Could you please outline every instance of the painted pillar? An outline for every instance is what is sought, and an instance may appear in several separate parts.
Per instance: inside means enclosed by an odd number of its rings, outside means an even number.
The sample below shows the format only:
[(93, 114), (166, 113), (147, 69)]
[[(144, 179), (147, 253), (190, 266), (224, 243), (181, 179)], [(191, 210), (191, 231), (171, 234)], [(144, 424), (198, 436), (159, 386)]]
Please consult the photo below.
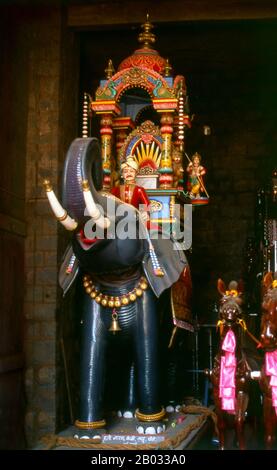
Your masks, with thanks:
[(173, 174), (171, 153), (171, 149), (173, 128), (173, 111), (170, 110), (162, 113), (161, 122), (161, 134), (163, 139), (161, 163), (159, 172), (160, 172), (159, 182), (160, 184), (160, 188), (166, 189), (168, 188), (172, 188), (173, 184)]
[(112, 134), (113, 136), (112, 122), (113, 122), (111, 113), (107, 113), (102, 115), (100, 123), (101, 147), (101, 152), (103, 168), (103, 190), (108, 192), (111, 188), (111, 166), (112, 144)]
[(126, 157), (126, 155), (122, 155), (121, 149), (125, 141), (129, 134), (135, 127), (134, 123), (130, 117), (116, 117), (113, 121), (113, 128), (115, 136), (116, 145), (116, 156), (115, 161), (113, 167), (113, 175), (114, 177), (112, 182), (112, 186), (116, 185), (117, 181), (119, 181), (120, 169), (121, 163)]

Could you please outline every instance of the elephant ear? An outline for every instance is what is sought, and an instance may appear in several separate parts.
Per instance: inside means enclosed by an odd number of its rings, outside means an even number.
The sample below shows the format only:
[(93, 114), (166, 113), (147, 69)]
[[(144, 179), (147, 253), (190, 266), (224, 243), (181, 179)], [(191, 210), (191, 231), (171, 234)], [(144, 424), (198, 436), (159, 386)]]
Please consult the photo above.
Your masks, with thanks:
[(76, 138), (71, 144), (67, 153), (64, 168), (63, 177), (62, 200), (63, 205), (70, 215), (79, 222), (84, 219), (85, 206), (82, 189), (82, 180), (87, 178), (93, 195), (97, 194), (97, 191), (102, 188), (102, 162), (98, 140), (97, 138)]
[(148, 251), (145, 256), (142, 263), (145, 274), (153, 291), (157, 297), (160, 297), (163, 291), (171, 287), (176, 282), (177, 282), (184, 269), (188, 264), (183, 250), (180, 244), (172, 238), (168, 239), (161, 239), (163, 238), (156, 239), (152, 238), (152, 243), (154, 247), (156, 255), (159, 259), (159, 263), (165, 274), (163, 277), (157, 277), (154, 275), (153, 266)]

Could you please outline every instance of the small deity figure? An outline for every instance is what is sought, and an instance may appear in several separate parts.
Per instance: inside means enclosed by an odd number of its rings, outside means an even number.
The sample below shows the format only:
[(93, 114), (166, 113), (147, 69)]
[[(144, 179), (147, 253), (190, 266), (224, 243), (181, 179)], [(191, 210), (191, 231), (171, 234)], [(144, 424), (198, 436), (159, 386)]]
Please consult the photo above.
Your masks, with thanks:
[(204, 197), (200, 195), (205, 193), (205, 197), (209, 197), (207, 192), (203, 181), (203, 177), (206, 173), (206, 169), (200, 164), (201, 160), (201, 156), (196, 152), (192, 157), (192, 159), (187, 167), (188, 179), (187, 187), (191, 198), (197, 198)]

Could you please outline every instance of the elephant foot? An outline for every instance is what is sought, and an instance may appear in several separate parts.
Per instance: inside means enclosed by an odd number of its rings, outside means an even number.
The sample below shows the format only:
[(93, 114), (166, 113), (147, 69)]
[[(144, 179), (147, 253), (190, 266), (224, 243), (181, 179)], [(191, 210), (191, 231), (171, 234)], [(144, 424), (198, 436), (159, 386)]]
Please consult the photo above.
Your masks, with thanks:
[(103, 428), (99, 429), (83, 429), (75, 428), (74, 436), (73, 434), (74, 439), (86, 439), (86, 440), (90, 439), (100, 440), (101, 442), (103, 434), (107, 433), (105, 432), (107, 431)]
[(121, 418), (129, 419), (133, 419), (135, 416), (135, 411), (133, 410), (126, 410), (122, 411), (120, 409), (117, 413), (117, 416)]
[(105, 427), (106, 423), (105, 419), (97, 421), (91, 422), (87, 422), (76, 420), (75, 423), (74, 432), (73, 437), (76, 439), (96, 439), (101, 441), (102, 437), (102, 435), (106, 433)]
[(159, 434), (164, 432), (165, 430), (165, 426), (163, 423), (162, 419), (165, 417), (166, 413), (163, 407), (160, 412), (151, 414), (146, 414), (137, 409), (136, 412), (136, 417), (138, 421), (138, 423), (136, 427), (137, 432), (140, 434)]
[(139, 422), (137, 426), (136, 427), (138, 434), (143, 434), (147, 435), (160, 434), (164, 432), (165, 430), (165, 426), (162, 422), (158, 421), (156, 422)]
[(174, 405), (175, 404), (170, 404), (166, 406), (166, 412), (171, 413), (175, 412), (179, 412), (181, 410), (181, 406), (180, 404)]

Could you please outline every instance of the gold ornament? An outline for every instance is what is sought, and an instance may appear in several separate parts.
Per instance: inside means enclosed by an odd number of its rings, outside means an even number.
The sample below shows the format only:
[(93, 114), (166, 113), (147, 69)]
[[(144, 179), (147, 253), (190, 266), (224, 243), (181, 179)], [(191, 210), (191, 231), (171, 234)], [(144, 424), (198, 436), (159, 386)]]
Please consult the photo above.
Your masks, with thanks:
[(109, 330), (111, 332), (114, 334), (119, 331), (121, 331), (121, 329), (119, 325), (118, 319), (118, 315), (115, 309), (113, 309), (112, 318), (112, 322), (110, 327)]
[(152, 45), (153, 44), (154, 44), (156, 39), (155, 35), (151, 31), (153, 28), (153, 26), (149, 20), (149, 14), (147, 14), (146, 17), (146, 21), (141, 27), (143, 30), (143, 32), (139, 34), (138, 41), (143, 44), (143, 48), (146, 49), (150, 49)]
[(163, 407), (162, 409), (159, 413), (153, 414), (146, 414), (142, 413), (138, 410), (136, 410), (135, 415), (138, 420), (146, 422), (153, 421), (158, 421), (165, 417), (166, 412), (165, 411)]
[(128, 305), (129, 301), (130, 300), (126, 297), (123, 297), (121, 301), (122, 305)]
[(171, 75), (172, 67), (169, 62), (169, 59), (166, 59), (166, 63), (164, 71), (164, 75), (167, 77)]
[(84, 422), (77, 420), (74, 423), (77, 428), (82, 429), (96, 429), (105, 427), (106, 423), (106, 421), (105, 420), (101, 420), (93, 422)]
[(92, 281), (89, 275), (85, 275), (83, 278), (83, 285), (87, 294), (97, 303), (102, 305), (104, 307), (113, 309), (111, 326), (108, 330), (114, 334), (119, 331), (121, 331), (118, 320), (118, 315), (116, 309), (127, 305), (131, 302), (135, 302), (137, 298), (142, 296), (144, 291), (148, 288), (148, 284), (147, 280), (143, 275), (140, 279), (137, 285), (133, 290), (126, 294), (117, 297), (106, 295), (102, 293), (94, 286)]
[(146, 282), (142, 282), (141, 284), (140, 282), (140, 286), (142, 290), (146, 290), (148, 286)]
[(111, 308), (119, 308), (127, 305), (131, 302), (136, 302), (137, 298), (142, 296), (144, 291), (148, 288), (148, 284), (147, 280), (143, 275), (140, 279), (137, 285), (133, 290), (127, 293), (120, 296), (116, 296), (116, 297), (103, 294), (94, 286), (91, 279), (89, 275), (85, 275), (83, 278), (83, 285), (87, 294), (96, 302), (104, 307)]
[(111, 59), (109, 59), (107, 67), (105, 69), (106, 78), (109, 80), (113, 75), (115, 72), (115, 70)]

